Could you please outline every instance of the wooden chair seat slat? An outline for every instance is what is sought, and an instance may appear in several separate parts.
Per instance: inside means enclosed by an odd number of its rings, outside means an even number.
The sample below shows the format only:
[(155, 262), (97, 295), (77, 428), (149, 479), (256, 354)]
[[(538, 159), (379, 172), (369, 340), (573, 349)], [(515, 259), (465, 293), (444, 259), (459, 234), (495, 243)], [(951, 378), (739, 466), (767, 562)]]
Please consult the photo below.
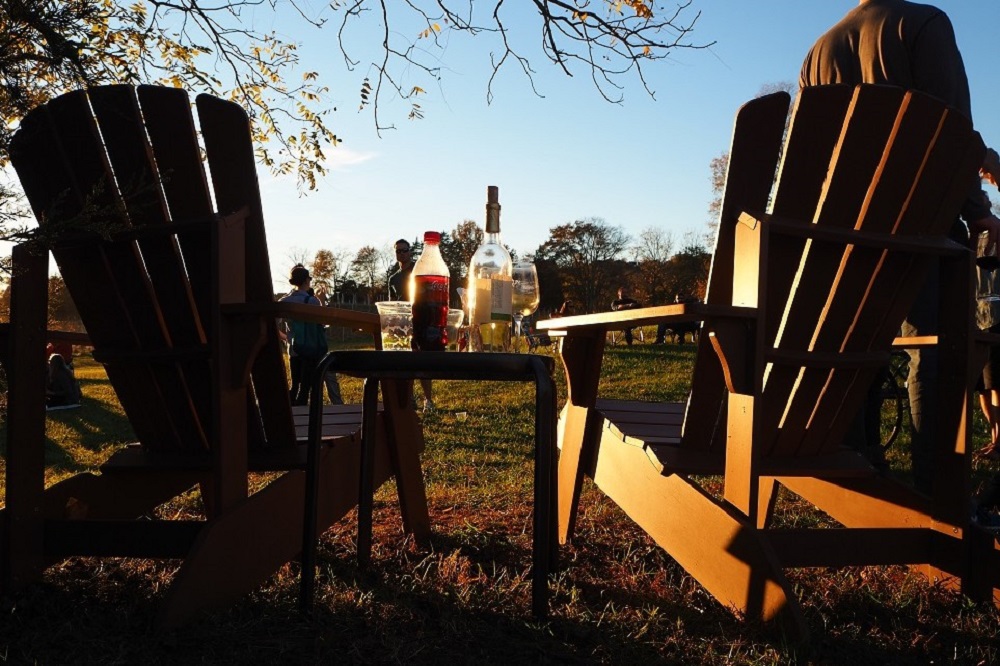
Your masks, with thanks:
[(682, 414), (686, 411), (686, 407), (685, 403), (664, 402), (662, 403), (651, 403), (647, 401), (637, 401), (602, 399), (598, 399), (595, 404), (596, 408), (606, 414), (625, 414), (631, 412), (636, 412), (645, 413), (653, 411), (660, 413), (677, 413)]
[(609, 428), (613, 434), (623, 439), (628, 438), (644, 441), (644, 438), (648, 436), (679, 436), (682, 423), (679, 421), (676, 423), (623, 423), (617, 422), (613, 423), (609, 422)]
[(684, 421), (683, 413), (671, 412), (666, 413), (657, 411), (637, 412), (617, 412), (613, 410), (609, 410), (601, 412), (606, 418), (621, 427), (625, 427), (641, 425), (658, 426), (680, 426)]
[(649, 444), (648, 449), (651, 455), (655, 460), (661, 474), (699, 474), (703, 475), (722, 474), (724, 467), (724, 457), (717, 453), (687, 449), (682, 449), (675, 446)]

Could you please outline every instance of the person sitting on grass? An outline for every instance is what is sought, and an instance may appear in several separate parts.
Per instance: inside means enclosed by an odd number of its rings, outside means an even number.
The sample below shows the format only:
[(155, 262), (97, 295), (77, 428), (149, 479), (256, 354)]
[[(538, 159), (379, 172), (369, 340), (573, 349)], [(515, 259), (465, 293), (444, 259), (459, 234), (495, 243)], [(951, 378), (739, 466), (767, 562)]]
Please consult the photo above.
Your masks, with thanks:
[(48, 368), (48, 380), (46, 392), (46, 406), (47, 410), (76, 408), (80, 406), (81, 394), (73, 373), (60, 354), (53, 354), (49, 357)]

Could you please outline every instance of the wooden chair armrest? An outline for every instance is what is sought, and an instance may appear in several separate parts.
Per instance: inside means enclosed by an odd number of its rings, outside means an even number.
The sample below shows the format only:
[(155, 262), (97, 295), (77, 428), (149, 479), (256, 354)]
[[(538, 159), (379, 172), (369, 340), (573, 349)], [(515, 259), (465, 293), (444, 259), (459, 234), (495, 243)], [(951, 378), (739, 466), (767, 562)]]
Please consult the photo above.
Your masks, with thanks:
[(652, 324), (701, 321), (720, 318), (753, 318), (757, 311), (753, 308), (695, 303), (697, 304), (677, 304), (601, 313), (563, 317), (539, 321), (535, 329), (547, 331), (552, 335), (592, 334), (605, 331)]
[[(47, 342), (67, 342), (76, 345), (90, 345), (91, 343), (89, 336), (86, 332), (82, 332), (51, 330), (47, 330), (45, 336)], [(0, 341), (6, 341), (10, 334), (10, 323), (0, 323)]]
[(380, 331), (380, 322), (378, 314), (330, 307), (298, 303), (274, 302), (270, 303), (243, 303), (222, 305), (223, 315), (252, 315), (292, 319), (325, 325), (344, 326), (376, 334)]
[(897, 337), (893, 340), (892, 347), (895, 349), (916, 349), (931, 348), (937, 346), (939, 338), (935, 335), (928, 336)]
[(976, 330), (973, 334), (973, 339), (976, 344), (992, 346), (996, 345), (1000, 345), (1000, 334), (990, 332), (981, 330)]
[(82, 332), (48, 330), (46, 333), (46, 339), (51, 342), (67, 342), (76, 345), (87, 345), (91, 344), (88, 333)]

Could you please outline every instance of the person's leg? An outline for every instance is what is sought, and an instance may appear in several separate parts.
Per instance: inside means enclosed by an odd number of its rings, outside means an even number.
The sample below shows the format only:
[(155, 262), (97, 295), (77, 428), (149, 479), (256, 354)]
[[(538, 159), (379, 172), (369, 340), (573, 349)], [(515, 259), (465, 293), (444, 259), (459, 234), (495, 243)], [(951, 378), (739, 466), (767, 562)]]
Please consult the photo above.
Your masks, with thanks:
[(624, 331), (624, 337), (627, 345), (631, 346), (633, 342), (633, 328), (625, 328)]
[(664, 344), (667, 327), (667, 325), (662, 323), (657, 326), (656, 340), (655, 338), (654, 344)]
[(991, 440), (991, 444), (995, 449), (1000, 443), (1000, 390), (993, 389), (989, 391), (990, 404), (991, 408), (990, 428)]
[[(977, 452), (977, 456), (992, 459), (1000, 459), (1000, 450), (998, 450), (998, 439), (1000, 439), (1000, 392), (996, 388), (1000, 379), (1000, 350), (991, 346), (987, 353), (987, 359), (982, 374), (979, 390), (980, 406), (990, 428), (990, 442)], [(988, 330), (992, 333), (996, 333), (1000, 327), (994, 327)]]
[(1000, 438), (1000, 391), (984, 389), (979, 392), (979, 403), (989, 428), (991, 441), (976, 452), (977, 457), (993, 460), (1000, 459), (1000, 446), (998, 446)]
[(884, 470), (888, 468), (883, 449), (881, 433), (883, 394), (883, 386), (891, 377), (888, 366), (879, 370), (868, 391), (860, 416), (864, 428), (863, 441), (860, 450), (876, 469)]
[(297, 401), (300, 390), (301, 382), (301, 357), (292, 354), (289, 358), (289, 366), (291, 379), (290, 396), (293, 404), (298, 404)]
[[(320, 359), (319, 357), (301, 356), (300, 384), (297, 396), (292, 404), (303, 406), (308, 404), (316, 377), (316, 370)], [(318, 398), (322, 399), (321, 393)]]
[[(914, 485), (919, 491), (927, 493), (931, 492), (933, 473), (933, 453), (937, 427), (937, 404), (938, 352), (933, 348), (907, 350), (910, 356), (908, 380), (908, 389), (911, 418), (911, 456), (913, 468)], [(902, 335), (907, 336), (935, 335), (937, 331), (938, 299), (938, 268), (936, 263), (928, 273), (927, 278), (911, 310), (902, 326)]]
[(986, 485), (978, 500), (978, 506), (984, 509), (993, 509), (1000, 508), (1000, 474), (994, 474), (990, 481)]
[(331, 405), (344, 405), (338, 379), (336, 374), (328, 371), (324, 376), (324, 381)]
[(993, 418), (993, 410), (990, 398), (990, 391), (982, 390), (978, 390), (979, 405), (982, 413), (988, 424), (992, 424)]
[(432, 382), (428, 379), (421, 379), (420, 382), (424, 396), (424, 411), (429, 412), (434, 411), (435, 407), (432, 394)]

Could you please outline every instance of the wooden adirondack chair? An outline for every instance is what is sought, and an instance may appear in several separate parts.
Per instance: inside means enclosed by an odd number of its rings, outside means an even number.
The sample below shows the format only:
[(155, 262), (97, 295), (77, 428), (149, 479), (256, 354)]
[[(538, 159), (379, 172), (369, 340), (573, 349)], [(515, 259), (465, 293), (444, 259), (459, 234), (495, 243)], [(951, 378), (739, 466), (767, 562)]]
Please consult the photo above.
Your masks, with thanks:
[[(927, 96), (889, 87), (828, 87), (803, 89), (794, 108), (778, 176), (774, 177), (785, 130), (788, 96), (781, 93), (747, 103), (737, 115), (725, 195), (706, 302), (552, 320), (538, 324), (560, 338), (570, 393), (560, 424), (559, 523), (561, 540), (572, 535), (582, 478), (586, 474), (721, 603), (748, 617), (785, 620), (803, 638), (808, 632), (783, 568), (900, 563), (918, 566), (933, 579), (959, 582), (968, 593), (1000, 600), (1000, 555), (993, 538), (970, 524), (969, 439), (972, 335), (971, 253), (945, 239), (981, 163), (984, 147), (966, 117)], [(938, 344), (942, 367), (935, 463), (937, 472), (933, 497), (926, 497), (874, 470), (862, 456), (842, 444), (877, 369), (887, 363), (893, 341), (931, 262), (941, 262), (940, 332), (937, 337), (902, 344)], [(651, 322), (703, 320), (688, 404), (652, 404), (600, 399), (597, 390), (606, 330)], [(846, 529), (777, 529), (769, 527), (778, 482), (839, 521)], [(694, 475), (724, 475), (722, 497), (712, 495)]]
[[(182, 622), (198, 609), (224, 606), (254, 588), (302, 550), (306, 412), (293, 414), (276, 323), (278, 316), (363, 328), (378, 337), (378, 315), (275, 302), (247, 114), (237, 105), (204, 95), (196, 99), (200, 132), (211, 176), (209, 188), (188, 95), (182, 90), (158, 87), (107, 86), (62, 95), (27, 115), (12, 142), (11, 157), (46, 242), (16, 246), (10, 324), (3, 352), (9, 380), (6, 501), (1, 536), (4, 589), (25, 585), (53, 562), (70, 555), (184, 558), (159, 618), (166, 626)], [(114, 454), (97, 474), (83, 473), (45, 488), (44, 357), (48, 260), (49, 247), (90, 336), (94, 358), (101, 361), (140, 443)], [(396, 476), (406, 528), (422, 540), (430, 533), (418, 455), (424, 444), (418, 420), (401, 386), (390, 386), (379, 426), (377, 482)], [(360, 405), (325, 409), (317, 526), (321, 532), (357, 504), (360, 457)], [(207, 521), (148, 520), (157, 507), (199, 483)], [(256, 492), (248, 492), (249, 472), (285, 471)], [(80, 227), (97, 223), (108, 225), (101, 234)]]

